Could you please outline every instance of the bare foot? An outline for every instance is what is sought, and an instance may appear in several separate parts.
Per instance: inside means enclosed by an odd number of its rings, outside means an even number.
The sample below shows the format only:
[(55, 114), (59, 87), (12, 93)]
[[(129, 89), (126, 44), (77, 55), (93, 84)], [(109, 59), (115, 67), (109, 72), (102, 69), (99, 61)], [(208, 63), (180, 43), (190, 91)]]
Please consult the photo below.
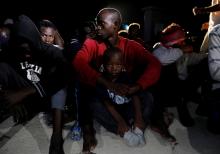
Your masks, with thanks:
[(90, 126), (85, 126), (83, 129), (83, 148), (82, 152), (85, 153), (91, 154), (90, 150), (91, 151), (94, 150), (97, 144), (97, 141), (95, 137), (95, 132), (94, 128), (93, 128)]
[(164, 118), (164, 122), (166, 123), (167, 127), (168, 127), (172, 124), (174, 120), (174, 116), (173, 113), (168, 112), (164, 112), (163, 114)]

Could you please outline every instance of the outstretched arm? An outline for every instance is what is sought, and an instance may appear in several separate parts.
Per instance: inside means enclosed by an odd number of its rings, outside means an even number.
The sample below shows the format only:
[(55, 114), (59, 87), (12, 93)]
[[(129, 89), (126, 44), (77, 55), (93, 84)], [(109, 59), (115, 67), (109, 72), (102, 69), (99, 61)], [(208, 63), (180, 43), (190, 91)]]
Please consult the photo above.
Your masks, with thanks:
[(196, 15), (208, 13), (213, 12), (220, 11), (220, 4), (216, 4), (216, 5), (205, 7), (197, 7), (197, 6), (192, 9), (194, 15)]

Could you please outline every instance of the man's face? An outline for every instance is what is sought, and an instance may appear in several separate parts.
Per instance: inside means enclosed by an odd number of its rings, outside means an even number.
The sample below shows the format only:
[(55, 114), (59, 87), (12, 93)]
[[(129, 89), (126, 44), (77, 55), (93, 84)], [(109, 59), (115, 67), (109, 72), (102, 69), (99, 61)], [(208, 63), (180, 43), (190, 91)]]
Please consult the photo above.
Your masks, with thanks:
[(17, 53), (16, 57), (21, 60), (26, 60), (27, 58), (31, 58), (33, 55), (33, 49), (29, 43), (27, 42), (22, 42), (18, 44), (17, 44), (16, 48), (17, 47), (16, 55)]
[(53, 44), (54, 42), (55, 34), (55, 30), (53, 28), (49, 27), (42, 27), (40, 28), (41, 36), (42, 41), (48, 44)]
[(98, 36), (99, 36), (104, 39), (109, 39), (107, 38), (112, 37), (117, 30), (116, 26), (113, 19), (113, 14), (112, 14), (108, 12), (104, 12), (100, 13), (97, 17), (97, 22)]

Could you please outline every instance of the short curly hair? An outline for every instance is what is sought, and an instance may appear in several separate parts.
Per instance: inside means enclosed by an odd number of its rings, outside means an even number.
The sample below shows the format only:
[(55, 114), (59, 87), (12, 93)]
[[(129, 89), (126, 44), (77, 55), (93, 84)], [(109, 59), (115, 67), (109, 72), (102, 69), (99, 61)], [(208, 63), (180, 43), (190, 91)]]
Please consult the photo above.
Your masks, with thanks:
[(122, 22), (122, 17), (120, 11), (114, 8), (104, 8), (100, 10), (97, 15), (96, 18), (97, 20), (97, 18), (101, 13), (106, 12), (110, 13), (114, 15), (113, 17), (114, 21), (115, 22), (119, 25), (117, 26), (120, 27)]

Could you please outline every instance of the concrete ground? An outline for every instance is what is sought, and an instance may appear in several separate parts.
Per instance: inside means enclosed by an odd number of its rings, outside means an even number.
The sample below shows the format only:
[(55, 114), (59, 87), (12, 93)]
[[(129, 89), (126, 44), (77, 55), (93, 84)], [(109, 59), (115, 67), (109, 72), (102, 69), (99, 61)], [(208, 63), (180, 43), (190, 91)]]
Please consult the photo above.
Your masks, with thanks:
[[(98, 144), (93, 152), (97, 154), (220, 154), (220, 135), (214, 135), (206, 130), (206, 120), (204, 117), (200, 117), (194, 114), (195, 108), (196, 106), (193, 104), (189, 104), (191, 111), (196, 122), (195, 126), (188, 128), (182, 126), (178, 120), (175, 108), (169, 108), (169, 110), (173, 112), (175, 116), (175, 119), (173, 123), (170, 127), (170, 131), (177, 139), (179, 145), (173, 146), (169, 143), (163, 139), (156, 133), (149, 129), (146, 130), (145, 135), (147, 142), (146, 146), (140, 147), (130, 147), (126, 146), (120, 137), (108, 132), (102, 127), (96, 123), (95, 126), (97, 133)], [(46, 125), (43, 119), (42, 113), (40, 113), (24, 126), (22, 125), (16, 125), (15, 127), (11, 117), (6, 120), (0, 124), (0, 154), (48, 154), (49, 144), (52, 129)], [(70, 127), (72, 126), (73, 122), (65, 125), (64, 133), (63, 134), (65, 138), (64, 149), (66, 154), (79, 154), (82, 148), (82, 138), (79, 142), (74, 142), (70, 139), (69, 134)]]

